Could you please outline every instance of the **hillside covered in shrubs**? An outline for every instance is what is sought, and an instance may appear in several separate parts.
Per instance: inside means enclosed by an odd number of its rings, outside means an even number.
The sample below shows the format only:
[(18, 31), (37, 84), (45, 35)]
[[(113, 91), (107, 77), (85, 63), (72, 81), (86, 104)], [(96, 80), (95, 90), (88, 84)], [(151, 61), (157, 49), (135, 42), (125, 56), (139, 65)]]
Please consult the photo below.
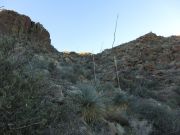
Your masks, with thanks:
[(35, 23), (28, 17), (9, 10), (2, 10), (0, 13), (0, 134), (5, 135), (180, 135), (180, 36), (165, 37), (159, 36), (153, 33), (149, 33), (132, 41), (104, 51), (98, 54), (84, 53), (86, 54), (80, 54), (73, 52), (58, 52), (51, 44), (50, 36), (47, 30), (39, 23)]

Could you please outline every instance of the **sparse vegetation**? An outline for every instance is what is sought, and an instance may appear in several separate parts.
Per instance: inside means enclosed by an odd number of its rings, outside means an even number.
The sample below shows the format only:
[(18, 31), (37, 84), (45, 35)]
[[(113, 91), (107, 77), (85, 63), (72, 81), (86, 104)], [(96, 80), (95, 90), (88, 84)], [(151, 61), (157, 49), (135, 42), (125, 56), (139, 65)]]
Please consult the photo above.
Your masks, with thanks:
[(150, 124), (145, 120), (140, 120), (142, 121), (135, 119), (133, 120), (131, 120), (131, 122), (132, 132), (136, 135), (150, 135), (150, 134), (152, 131), (152, 125)]
[[(36, 132), (36, 127), (40, 128), (39, 123), (41, 126), (43, 118), (40, 113), (40, 109), (41, 97), (43, 92), (42, 91), (45, 86), (42, 82), (43, 80), (40, 78), (34, 78), (26, 76), (26, 78), (24, 75), (17, 73), (13, 73), (14, 71), (13, 67), (10, 63), (6, 62), (6, 64), (2, 63), (0, 72), (1, 76), (0, 97), (0, 116), (1, 125), (1, 134), (10, 134), (15, 133), (19, 134), (21, 133), (26, 134), (32, 130), (34, 130), (32, 134)], [(27, 125), (32, 125), (33, 126), (29, 126)], [(5, 75), (3, 74), (6, 73)]]
[(135, 112), (139, 117), (139, 118), (148, 120), (148, 122), (151, 122), (153, 127), (152, 134), (159, 135), (167, 135), (173, 133), (173, 135), (178, 135), (180, 131), (179, 127), (180, 127), (179, 123), (180, 121), (176, 119), (177, 117), (177, 116), (169, 107), (165, 105), (161, 105), (160, 103), (154, 101), (148, 100), (139, 100), (137, 103), (137, 100), (134, 104), (133, 102), (133, 106), (131, 106), (131, 112)]
[[(40, 23), (32, 22), (28, 17), (20, 15), (13, 11), (7, 11), (3, 10), (0, 14), (0, 17), (9, 18), (9, 14), (12, 18), (6, 21), (13, 21), (4, 25), (4, 19), (0, 19), (0, 28), (2, 28), (3, 35), (0, 29), (0, 134), (5, 135), (32, 135), (36, 134), (47, 135), (120, 135), (180, 135), (180, 113), (179, 108), (180, 104), (179, 71), (178, 51), (180, 38), (175, 36), (167, 38), (157, 36), (152, 33), (150, 33), (124, 45), (107, 50), (97, 55), (93, 54), (93, 61), (91, 53), (80, 54), (73, 52), (58, 53), (50, 44), (49, 34)], [(24, 27), (24, 20), (29, 21), (28, 27)], [(114, 40), (112, 45), (113, 47), (116, 38), (114, 33)]]

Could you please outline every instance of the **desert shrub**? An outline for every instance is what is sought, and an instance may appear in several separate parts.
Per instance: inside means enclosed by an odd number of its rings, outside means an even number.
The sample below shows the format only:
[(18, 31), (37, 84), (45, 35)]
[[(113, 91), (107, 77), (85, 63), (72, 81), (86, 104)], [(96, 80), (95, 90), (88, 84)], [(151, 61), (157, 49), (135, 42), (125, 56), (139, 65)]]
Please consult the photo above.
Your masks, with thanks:
[(63, 80), (70, 81), (68, 82), (76, 83), (77, 79), (77, 78), (74, 72), (72, 67), (71, 66), (66, 64), (67, 65), (64, 65), (59, 68), (56, 68), (58, 67), (54, 64), (56, 63), (50, 62), (48, 66), (48, 71), (50, 71), (51, 75), (52, 78), (58, 80), (62, 79)]
[(114, 91), (116, 90), (112, 83), (101, 83), (100, 80), (96, 80), (97, 90), (98, 92), (103, 91), (103, 93), (115, 92)]
[(61, 79), (69, 81), (73, 83), (76, 83), (78, 79), (78, 78), (74, 72), (73, 68), (69, 66), (66, 66), (65, 68), (64, 66), (60, 72)]
[(56, 66), (55, 63), (51, 62), (48, 64), (48, 71), (50, 72), (54, 72), (52, 71), (56, 70)]
[(177, 135), (179, 134), (179, 127), (180, 127), (179, 123), (176, 118), (177, 115), (169, 108), (167, 106), (159, 104), (159, 103), (148, 100), (139, 100), (138, 102), (134, 102), (133, 105), (131, 103), (131, 112), (136, 112), (134, 113), (138, 114), (139, 118), (145, 119), (151, 122), (153, 127), (152, 135), (166, 135), (170, 134)]
[(72, 134), (73, 135), (86, 135), (87, 129), (85, 128), (83, 130), (83, 127), (85, 127), (84, 122), (82, 120), (78, 114), (77, 116), (78, 109), (79, 111), (77, 104), (73, 103), (72, 101), (67, 98), (66, 100), (65, 98), (64, 104), (58, 107), (58, 115), (54, 115), (56, 120), (54, 123), (54, 129), (56, 130), (55, 134), (59, 134), (68, 135)]
[(142, 84), (137, 84), (137, 85), (134, 89), (130, 89), (129, 91), (131, 95), (132, 93), (135, 97), (136, 96), (147, 98), (151, 96), (152, 94), (146, 87), (141, 85)]
[(94, 122), (102, 118), (104, 114), (105, 110), (104, 104), (101, 97), (97, 92), (95, 87), (89, 84), (80, 84), (79, 86), (78, 84), (79, 92), (74, 98), (76, 103), (78, 103), (80, 107), (80, 112), (83, 117), (85, 120), (85, 121), (89, 123)]
[(177, 104), (180, 108), (180, 96), (177, 96), (176, 101)]
[[(43, 91), (42, 91), (46, 86), (45, 82), (44, 84), (43, 82), (43, 78), (28, 76), (23, 73), (19, 73), (11, 63), (6, 60), (0, 62), (0, 94), (0, 134), (37, 134), (37, 131), (41, 129), (42, 127), (38, 125), (43, 125), (43, 119), (46, 117), (42, 117), (42, 116), (39, 109), (40, 109), (40, 104), (42, 99)], [(33, 126), (28, 126), (28, 125), (32, 125)]]
[(147, 98), (152, 97), (154, 97), (154, 95), (152, 91), (152, 90), (157, 89), (155, 88), (159, 85), (157, 81), (157, 80), (142, 79), (138, 79), (133, 77), (130, 78), (132, 79), (126, 79), (126, 77), (121, 76), (120, 79), (120, 85), (122, 88), (122, 89), (127, 91), (131, 94), (135, 96)]
[(180, 95), (174, 95), (174, 96), (166, 101), (166, 104), (170, 106), (172, 108), (178, 108), (179, 105), (180, 107)]
[(88, 69), (92, 71), (93, 69), (93, 63), (91, 62), (89, 62), (85, 65), (84, 65), (86, 69)]
[(70, 64), (72, 65), (66, 65), (61, 67), (63, 68), (59, 71), (61, 79), (66, 80), (75, 84), (76, 83), (79, 81), (83, 80), (81, 79), (89, 78), (88, 75), (89, 77), (89, 73), (87, 72), (85, 72), (84, 68), (81, 66), (77, 64)]
[[(60, 105), (52, 101), (51, 95), (48, 94), (48, 91), (52, 91), (50, 85), (49, 80), (46, 80), (47, 78), (38, 72), (34, 72), (38, 69), (40, 70), (48, 67), (46, 60), (38, 59), (40, 55), (36, 55), (36, 58), (32, 50), (28, 50), (19, 55), (21, 60), (13, 61), (16, 56), (14, 46), (16, 43), (16, 48), (18, 43), (12, 38), (8, 37), (4, 38), (0, 37), (0, 134), (5, 135), (17, 134), (18, 135), (27, 134), (25, 135), (44, 134), (51, 134), (50, 132), (57, 134), (79, 134), (80, 130), (77, 130), (80, 124), (79, 117), (76, 117), (74, 105)], [(49, 65), (49, 70), (53, 71), (54, 65)], [(27, 44), (22, 41), (22, 45)], [(73, 73), (73, 71), (69, 73)]]
[(133, 131), (135, 135), (149, 135), (152, 131), (152, 125), (150, 124), (145, 120), (141, 120), (141, 121), (137, 119), (134, 119), (130, 121), (130, 124), (132, 128), (132, 132)]
[(81, 65), (77, 64), (74, 64), (73, 67), (74, 72), (78, 75), (85, 75), (85, 72)]
[[(136, 70), (133, 70), (129, 71), (121, 72), (120, 75), (119, 79), (123, 82), (120, 83), (122, 84), (120, 85), (126, 89), (128, 89), (132, 87), (136, 87), (137, 84), (141, 84), (141, 85), (146, 87), (146, 88), (150, 90), (154, 90), (155, 88), (159, 86), (159, 83), (157, 79), (153, 77), (150, 77), (148, 73), (143, 71), (142, 71), (140, 75)], [(145, 76), (149, 76), (148, 78), (144, 78)]]
[(6, 52), (13, 49), (16, 41), (15, 38), (8, 36), (2, 36), (1, 34), (0, 41), (0, 47), (1, 51)]
[[(180, 94), (180, 86), (177, 86), (174, 90), (179, 96)], [(179, 85), (180, 85), (180, 84), (179, 83)]]
[(47, 59), (44, 57), (40, 55), (34, 55), (30, 61), (29, 60), (29, 64), (31, 64), (32, 68), (37, 69), (48, 69), (49, 64), (48, 63)]
[(0, 40), (0, 59), (3, 59), (7, 57), (13, 50), (15, 45), (16, 39), (12, 37), (4, 36), (1, 35)]
[(82, 81), (82, 80), (86, 79), (90, 79), (91, 77), (91, 73), (88, 72), (90, 71), (85, 71), (85, 69), (81, 66), (83, 65), (77, 64), (70, 64), (63, 62), (61, 62), (59, 68), (57, 68), (57, 66), (53, 63), (51, 63), (53, 62), (49, 63), (48, 67), (48, 71), (50, 71), (53, 78), (56, 79), (60, 79), (65, 80), (74, 84), (75, 84)]
[[(92, 71), (88, 69), (84, 69), (86, 68), (85, 65), (78, 64), (74, 64), (73, 67), (74, 72), (75, 74), (78, 78), (82, 77), (83, 75), (84, 79), (86, 79), (91, 80), (93, 76), (94, 75), (90, 72)], [(81, 79), (77, 79), (79, 80)]]
[(115, 104), (116, 106), (123, 105), (128, 105), (129, 99), (128, 95), (124, 93), (120, 92), (122, 93), (118, 92), (113, 98), (112, 101), (114, 106)]

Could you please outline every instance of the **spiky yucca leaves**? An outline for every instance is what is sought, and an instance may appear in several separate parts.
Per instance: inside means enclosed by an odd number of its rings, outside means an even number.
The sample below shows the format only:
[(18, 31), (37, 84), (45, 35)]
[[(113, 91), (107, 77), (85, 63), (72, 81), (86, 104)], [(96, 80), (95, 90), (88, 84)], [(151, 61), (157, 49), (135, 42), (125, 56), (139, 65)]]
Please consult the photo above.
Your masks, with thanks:
[(91, 123), (96, 121), (102, 118), (105, 112), (105, 107), (104, 105), (102, 96), (98, 93), (97, 94), (96, 87), (93, 86), (89, 84), (80, 84), (82, 85), (78, 85), (79, 90), (80, 90), (76, 97), (76, 101), (80, 106), (80, 111), (82, 115), (82, 116), (87, 123)]

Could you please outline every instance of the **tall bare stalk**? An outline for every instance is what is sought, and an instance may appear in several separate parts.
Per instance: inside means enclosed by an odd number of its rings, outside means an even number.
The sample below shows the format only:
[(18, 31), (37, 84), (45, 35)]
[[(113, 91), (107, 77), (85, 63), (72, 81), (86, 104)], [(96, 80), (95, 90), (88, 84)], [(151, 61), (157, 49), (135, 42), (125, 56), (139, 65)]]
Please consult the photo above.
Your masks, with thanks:
[[(121, 91), (120, 83), (118, 70), (116, 57), (115, 54), (113, 60), (114, 58), (114, 64), (116, 73), (116, 77), (119, 90)], [(117, 15), (115, 26), (114, 35), (112, 46), (112, 50), (116, 39), (117, 23), (118, 23), (119, 15)]]
[(115, 26), (114, 34), (113, 38), (114, 36), (113, 40), (112, 47), (113, 48), (116, 38), (117, 25), (119, 17), (118, 13), (117, 16)]
[(92, 54), (93, 60), (93, 66), (94, 76), (94, 80), (96, 84), (96, 70), (95, 59), (94, 54)]

